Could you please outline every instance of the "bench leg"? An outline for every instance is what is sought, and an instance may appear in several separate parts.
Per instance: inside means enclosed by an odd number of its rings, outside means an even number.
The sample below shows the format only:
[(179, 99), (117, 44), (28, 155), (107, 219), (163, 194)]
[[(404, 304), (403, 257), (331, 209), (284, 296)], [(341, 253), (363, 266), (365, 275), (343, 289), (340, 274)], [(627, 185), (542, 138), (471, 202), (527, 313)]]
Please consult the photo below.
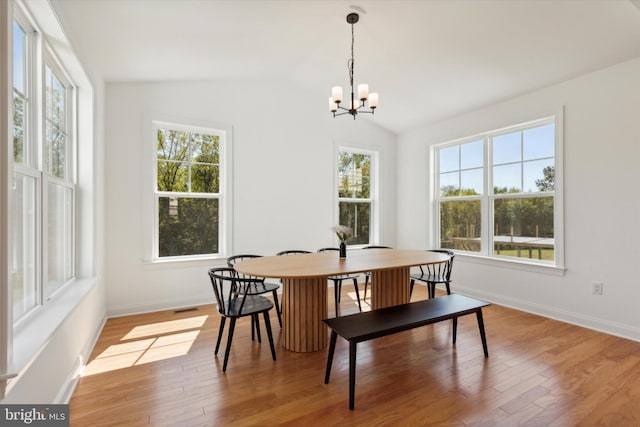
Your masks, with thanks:
[(337, 333), (334, 331), (331, 332), (329, 349), (327, 363), (325, 377), (325, 384), (328, 384), (329, 382), (330, 375), (335, 348), (337, 337)]
[(354, 409), (355, 393), (355, 385), (356, 363), (356, 355), (357, 343), (353, 341), (350, 341), (349, 350), (349, 409), (352, 410)]
[(458, 319), (457, 317), (453, 317), (452, 321), (453, 325), (453, 329), (452, 334), (453, 338), (453, 342), (454, 346), (456, 344), (457, 332), (457, 324)]
[(477, 317), (478, 325), (480, 332), (483, 348), (485, 357), (488, 357), (488, 350), (484, 325), (482, 313), (481, 309), (477, 309), (479, 310), (476, 313)]

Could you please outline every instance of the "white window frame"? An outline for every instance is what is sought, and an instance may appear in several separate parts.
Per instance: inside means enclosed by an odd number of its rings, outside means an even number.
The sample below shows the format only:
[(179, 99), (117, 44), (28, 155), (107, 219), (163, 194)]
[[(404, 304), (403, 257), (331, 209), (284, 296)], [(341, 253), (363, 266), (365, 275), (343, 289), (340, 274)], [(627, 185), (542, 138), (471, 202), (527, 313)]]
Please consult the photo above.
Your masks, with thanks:
[[(334, 215), (336, 225), (340, 219), (339, 210), (340, 202), (347, 202), (370, 203), (370, 222), (369, 243), (365, 244), (349, 245), (349, 247), (356, 248), (360, 248), (366, 246), (379, 244), (379, 233), (380, 228), (379, 223), (379, 177), (379, 151), (367, 149), (358, 148), (346, 145), (337, 145), (334, 157), (334, 175), (335, 183), (334, 187), (336, 204)], [(340, 152), (347, 152), (357, 154), (367, 155), (371, 157), (370, 172), (370, 197), (366, 199), (362, 198), (343, 198), (339, 196), (339, 169), (338, 160)]]
[[(481, 252), (455, 251), (467, 260), (503, 266), (514, 266), (521, 269), (528, 269), (532, 271), (543, 271), (555, 274), (563, 274), (564, 268), (564, 241), (563, 184), (563, 113), (562, 108), (549, 116), (502, 128), (489, 131), (431, 146), (429, 152), (429, 161), (432, 166), (431, 180), (433, 184), (430, 189), (431, 196), (429, 209), (432, 214), (432, 222), (428, 228), (431, 232), (427, 238), (432, 247), (440, 247), (440, 201), (471, 200), (481, 200)], [(493, 167), (492, 138), (507, 133), (545, 125), (546, 124), (555, 124), (555, 149), (554, 153), (555, 175), (555, 183), (554, 194), (520, 192), (512, 195), (494, 194), (493, 189)], [(509, 257), (493, 254), (493, 203), (495, 199), (540, 197), (554, 197), (554, 262), (540, 261), (534, 259)], [(482, 139), (484, 150), (483, 175), (483, 194), (476, 196), (450, 197), (444, 198), (440, 197), (440, 186), (439, 179), (440, 175), (439, 154), (440, 149), (463, 144)]]
[[(75, 94), (75, 86), (70, 77), (49, 46), (45, 45), (41, 72), (42, 80), (42, 106), (41, 113), (42, 121), (40, 134), (42, 142), (40, 150), (41, 154), (41, 168), (43, 176), (42, 192), (43, 196), (42, 207), (42, 222), (43, 236), (48, 236), (48, 199), (49, 195), (48, 186), (52, 184), (71, 190), (71, 235), (68, 241), (62, 243), (70, 247), (71, 258), (70, 265), (71, 276), (64, 282), (50, 289), (48, 263), (43, 263), (43, 300), (48, 300), (76, 278), (76, 235), (77, 225), (76, 221), (77, 199), (77, 165), (76, 161), (77, 141), (75, 129), (77, 113)], [(47, 161), (44, 157), (46, 140), (46, 94), (45, 69), (47, 65), (65, 87), (66, 97), (66, 125), (67, 137), (66, 146), (65, 178), (60, 178), (47, 172), (45, 166)], [(43, 260), (47, 260), (49, 256), (49, 247), (43, 243), (42, 248)]]
[[(14, 163), (13, 155), (10, 160), (13, 173), (36, 179), (36, 230), (35, 234), (36, 258), (36, 305), (13, 321), (14, 328), (21, 328), (27, 323), (59, 293), (76, 280), (76, 244), (77, 236), (76, 213), (77, 206), (76, 161), (76, 118), (77, 114), (75, 85), (56, 55), (45, 39), (39, 35), (43, 33), (19, 6), (13, 4), (13, 20), (17, 21), (26, 32), (27, 42), (25, 84), (28, 104), (25, 108), (26, 134), (23, 163)], [(49, 194), (48, 187), (51, 182), (71, 190), (71, 224), (69, 228), (70, 236), (65, 244), (70, 245), (69, 276), (66, 280), (53, 288), (48, 287), (48, 261), (49, 253), (46, 243), (48, 232), (47, 220), (48, 216), (47, 205)], [(45, 99), (45, 66), (49, 66), (66, 88), (67, 158), (65, 162), (65, 179), (54, 177), (46, 172), (44, 155), (46, 142), (45, 137), (46, 110)]]
[[(39, 82), (39, 72), (38, 61), (41, 57), (40, 50), (41, 41), (37, 30), (33, 24), (22, 11), (23, 10), (14, 4), (12, 22), (16, 21), (25, 32), (25, 90), (24, 97), (25, 103), (23, 152), (22, 163), (15, 163), (11, 144), (11, 156), (9, 161), (12, 165), (12, 179), (15, 183), (15, 175), (21, 175), (35, 180), (35, 234), (33, 243), (36, 257), (33, 267), (35, 271), (35, 305), (27, 310), (17, 319), (12, 319), (14, 327), (22, 323), (32, 315), (43, 303), (43, 280), (42, 267), (44, 263), (41, 250), (42, 244), (43, 194), (42, 174), (40, 166), (40, 148), (41, 140), (38, 129), (42, 95)], [(11, 268), (12, 274), (16, 267), (12, 260)], [(14, 303), (12, 294), (11, 303), (13, 312)], [(13, 259), (13, 247), (9, 248)], [(12, 85), (12, 99), (14, 90)]]
[[(184, 118), (170, 117), (156, 114), (151, 117), (146, 115), (144, 120), (149, 131), (146, 140), (151, 142), (147, 145), (149, 154), (144, 156), (150, 166), (144, 169), (150, 172), (143, 174), (150, 178), (150, 185), (145, 183), (145, 188), (151, 188), (152, 198), (145, 209), (145, 215), (151, 215), (153, 220), (149, 222), (152, 226), (148, 227), (144, 237), (147, 242), (144, 258), (147, 262), (156, 263), (194, 261), (227, 258), (231, 252), (232, 208), (231, 156), (232, 138), (232, 127), (227, 124), (217, 123)], [(168, 129), (196, 133), (201, 133), (219, 136), (220, 177), (219, 192), (215, 195), (210, 193), (168, 192), (157, 191), (157, 133), (159, 129)], [(159, 236), (158, 201), (160, 197), (172, 196), (194, 198), (214, 198), (219, 200), (218, 237), (219, 253), (163, 257), (159, 256)]]

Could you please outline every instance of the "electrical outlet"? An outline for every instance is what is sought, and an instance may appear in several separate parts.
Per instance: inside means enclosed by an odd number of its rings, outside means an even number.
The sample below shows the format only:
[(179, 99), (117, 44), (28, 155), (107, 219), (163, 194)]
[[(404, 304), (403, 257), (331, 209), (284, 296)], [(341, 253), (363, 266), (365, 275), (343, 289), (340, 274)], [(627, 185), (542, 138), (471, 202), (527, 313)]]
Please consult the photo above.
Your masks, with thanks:
[(592, 281), (592, 293), (595, 295), (603, 295), (603, 283), (594, 281), (593, 283)]

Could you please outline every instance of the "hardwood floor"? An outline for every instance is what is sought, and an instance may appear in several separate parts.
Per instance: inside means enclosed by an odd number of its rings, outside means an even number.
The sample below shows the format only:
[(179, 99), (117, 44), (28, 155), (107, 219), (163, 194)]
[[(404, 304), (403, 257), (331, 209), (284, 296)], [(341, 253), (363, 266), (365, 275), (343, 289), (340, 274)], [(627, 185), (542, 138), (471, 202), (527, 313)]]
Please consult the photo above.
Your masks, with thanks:
[[(494, 305), (483, 310), (490, 358), (484, 359), (475, 316), (467, 316), (459, 320), (457, 345), (451, 345), (451, 322), (440, 323), (359, 344), (358, 350), (356, 410), (348, 410), (348, 344), (338, 337), (330, 385), (323, 384), (327, 350), (304, 354), (288, 352), (281, 347), (281, 332), (272, 309), (272, 323), (276, 341), (277, 361), (272, 361), (265, 334), (261, 345), (251, 341), (249, 319), (242, 319), (237, 324), (226, 375), (221, 372), (223, 348), (216, 358), (213, 353), (220, 318), (212, 304), (177, 313), (170, 311), (108, 320), (70, 403), (71, 426), (254, 426), (258, 425), (323, 426), (441, 425), (446, 426), (640, 426), (640, 343)], [(358, 311), (352, 287), (343, 284), (342, 314)], [(426, 287), (416, 286), (413, 299), (426, 298)], [(334, 313), (331, 297), (328, 313)]]

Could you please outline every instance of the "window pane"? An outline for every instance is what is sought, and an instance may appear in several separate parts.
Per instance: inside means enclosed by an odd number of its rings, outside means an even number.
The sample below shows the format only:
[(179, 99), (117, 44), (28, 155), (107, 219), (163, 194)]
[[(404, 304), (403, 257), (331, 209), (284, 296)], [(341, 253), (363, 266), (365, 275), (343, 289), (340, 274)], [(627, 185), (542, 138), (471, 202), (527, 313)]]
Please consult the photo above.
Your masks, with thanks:
[(157, 185), (159, 191), (165, 191), (188, 192), (188, 183), (189, 171), (187, 165), (180, 162), (162, 161), (158, 161), (157, 176)]
[(481, 204), (479, 200), (463, 201), (445, 201), (440, 203), (440, 247), (475, 252), (479, 252), (481, 248), (480, 235), (481, 237)]
[(521, 191), (521, 163), (513, 164), (499, 166), (494, 166), (493, 171), (494, 194), (512, 193)]
[(523, 187), (525, 192), (553, 191), (555, 186), (554, 179), (554, 159), (546, 159), (544, 160), (532, 161), (523, 163)]
[(165, 130), (159, 129), (157, 137), (158, 142), (157, 145), (157, 159), (184, 161), (188, 160), (189, 151), (188, 134), (184, 132), (169, 130)]
[(191, 134), (192, 141), (191, 144), (191, 161), (201, 163), (219, 164), (219, 135)]
[(526, 130), (523, 133), (523, 156), (524, 160), (529, 160), (547, 157), (555, 157), (555, 125), (551, 124), (550, 125), (542, 126)]
[(72, 189), (50, 182), (48, 186), (47, 237), (47, 271), (46, 296), (50, 296), (53, 292), (73, 277), (73, 193)]
[(349, 245), (370, 244), (370, 232), (371, 204), (367, 202), (339, 202), (339, 212), (340, 224), (350, 227), (353, 231), (354, 235), (348, 242)]
[(346, 198), (370, 198), (371, 172), (371, 155), (348, 152), (339, 152), (338, 157), (338, 185), (339, 197)]
[(191, 170), (191, 192), (206, 193), (219, 193), (219, 166), (198, 164), (193, 164)]
[(191, 192), (204, 193), (218, 193), (220, 170), (219, 136), (180, 131), (159, 129), (157, 135), (157, 187), (159, 191)]
[(46, 171), (52, 175), (63, 179), (67, 178), (68, 165), (69, 161), (68, 150), (68, 135), (66, 127), (66, 94), (64, 86), (56, 75), (49, 66), (45, 66), (45, 79), (46, 89), (45, 93), (46, 117), (45, 143), (46, 167)]
[(493, 164), (495, 165), (513, 162), (518, 162), (522, 160), (521, 149), (521, 132), (520, 131), (493, 137)]
[(60, 129), (66, 129), (66, 96), (65, 89), (61, 82), (53, 74), (52, 81), (52, 98), (51, 102), (52, 110), (52, 114), (51, 118), (54, 125), (55, 126)]
[(24, 163), (25, 135), (25, 102), (23, 98), (14, 92), (13, 103), (13, 145), (14, 163)]
[(25, 131), (26, 90), (25, 78), (26, 68), (26, 33), (16, 21), (13, 21), (13, 89), (13, 143), (14, 163), (25, 163)]
[(440, 164), (440, 172), (448, 172), (458, 170), (460, 169), (460, 145), (444, 148), (439, 150)]
[(46, 130), (46, 153), (48, 161), (47, 171), (52, 175), (63, 179), (66, 178), (67, 150), (66, 135), (60, 132), (58, 128), (54, 127), (50, 121), (47, 121)]
[(37, 240), (37, 178), (15, 174), (14, 179), (12, 228), (13, 234), (11, 274), (13, 287), (13, 317), (14, 321), (20, 318), (37, 304), (37, 260), (36, 256)]
[(159, 215), (159, 243), (158, 252), (160, 257), (208, 254), (215, 254), (219, 252), (219, 199), (202, 198), (158, 197)]
[(472, 142), (463, 144), (460, 147), (461, 151), (460, 162), (460, 168), (463, 169), (475, 168), (479, 168), (483, 166), (484, 157), (483, 148), (484, 147), (483, 140), (480, 140)]
[(456, 197), (460, 195), (459, 172), (455, 172), (445, 173), (440, 174), (440, 186), (441, 196), (446, 197)]
[(13, 21), (13, 87), (23, 95), (26, 93), (25, 82), (26, 60), (26, 33), (16, 21)]
[(472, 169), (470, 170), (465, 170), (461, 171), (460, 175), (461, 185), (461, 195), (479, 195), (483, 194), (483, 169)]
[(554, 197), (532, 197), (530, 198), (504, 199), (495, 199), (494, 204), (494, 245), (493, 250), (496, 255), (538, 259), (550, 261), (554, 261), (554, 226), (553, 219)]

